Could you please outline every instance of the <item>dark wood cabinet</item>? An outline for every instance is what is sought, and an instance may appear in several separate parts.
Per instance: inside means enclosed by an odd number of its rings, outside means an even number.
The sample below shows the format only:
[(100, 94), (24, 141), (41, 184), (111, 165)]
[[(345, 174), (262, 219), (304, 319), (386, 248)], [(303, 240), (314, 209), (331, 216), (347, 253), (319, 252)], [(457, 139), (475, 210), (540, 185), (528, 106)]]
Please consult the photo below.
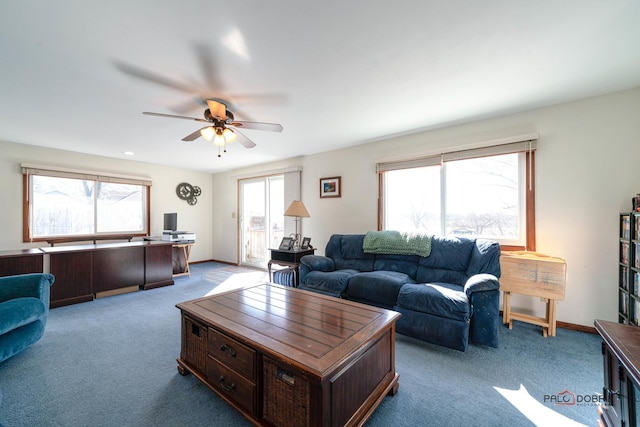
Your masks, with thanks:
[(640, 425), (640, 328), (628, 325), (600, 320), (595, 320), (596, 329), (603, 339), (602, 346), (604, 376), (603, 401), (598, 408), (600, 417), (599, 425), (610, 427), (636, 427)]
[(76, 251), (55, 252), (50, 254), (49, 258), (50, 262), (50, 273), (55, 276), (55, 282), (51, 289), (51, 300), (50, 304), (51, 308), (78, 303), (85, 302), (93, 300), (92, 271), (88, 266), (92, 265), (93, 251), (78, 250)]
[(26, 249), (24, 250), (0, 251), (0, 276), (6, 276), (33, 273), (39, 273), (43, 272), (43, 252), (38, 249)]
[(145, 251), (144, 247), (125, 247), (119, 246), (116, 248), (103, 248), (93, 251), (92, 267), (93, 285), (93, 291), (97, 294), (124, 288), (138, 287), (144, 285), (144, 271)]
[(50, 271), (56, 278), (55, 286), (51, 287), (51, 308), (93, 300), (94, 296), (105, 296), (130, 290), (154, 288), (173, 284), (172, 270), (172, 244), (168, 242), (150, 241), (49, 247), (40, 249), (50, 257)]
[(171, 285), (175, 282), (172, 280), (173, 274), (172, 259), (174, 250), (173, 245), (165, 244), (160, 245), (149, 245), (145, 247), (145, 275), (143, 289), (151, 289), (163, 286)]

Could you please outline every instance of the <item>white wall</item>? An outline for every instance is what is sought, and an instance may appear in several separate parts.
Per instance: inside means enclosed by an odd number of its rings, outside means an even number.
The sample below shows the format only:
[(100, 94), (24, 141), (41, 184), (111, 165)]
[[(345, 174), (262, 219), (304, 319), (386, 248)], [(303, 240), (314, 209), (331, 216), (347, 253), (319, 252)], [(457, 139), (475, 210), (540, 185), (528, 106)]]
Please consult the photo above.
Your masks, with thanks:
[[(92, 170), (148, 177), (152, 180), (151, 195), (151, 235), (161, 235), (163, 226), (163, 213), (168, 212), (178, 212), (178, 227), (182, 230), (195, 232), (197, 239), (192, 251), (192, 261), (209, 260), (213, 257), (212, 237), (213, 197), (213, 180), (210, 174), (158, 166), (132, 161), (88, 155), (19, 144), (0, 142), (0, 217), (2, 221), (3, 231), (0, 240), (0, 250), (12, 250), (26, 248), (47, 246), (46, 242), (34, 243), (22, 243), (22, 178), (20, 163), (34, 163), (88, 170)], [(182, 181), (201, 188), (202, 194), (195, 205), (190, 205), (177, 197), (175, 189)]]
[[(480, 145), (484, 141), (537, 131), (540, 135), (536, 157), (536, 219), (537, 251), (566, 259), (568, 267), (566, 299), (558, 304), (558, 320), (591, 327), (595, 318), (617, 321), (618, 212), (631, 210), (631, 197), (640, 191), (640, 169), (637, 165), (640, 158), (640, 88), (631, 90), (477, 122), (401, 136), (344, 149), (222, 174), (214, 175), (215, 211), (213, 228), (214, 238), (213, 258), (237, 263), (237, 224), (230, 214), (237, 211), (237, 187), (235, 177), (297, 165), (302, 165), (302, 198), (312, 217), (302, 220), (303, 235), (310, 237), (321, 255), (330, 235), (334, 233), (361, 233), (377, 228), (377, 178), (374, 167), (377, 162), (407, 158)], [(319, 178), (331, 176), (342, 176), (342, 198), (319, 199)], [(513, 298), (512, 308), (542, 316), (544, 304), (536, 298)]]

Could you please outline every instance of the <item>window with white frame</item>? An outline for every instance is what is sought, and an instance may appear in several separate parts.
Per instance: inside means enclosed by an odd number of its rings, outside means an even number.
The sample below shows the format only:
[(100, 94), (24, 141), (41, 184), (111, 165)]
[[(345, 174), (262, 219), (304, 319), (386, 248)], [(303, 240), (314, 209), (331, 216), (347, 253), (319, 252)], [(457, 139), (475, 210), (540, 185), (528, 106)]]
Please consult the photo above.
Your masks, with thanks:
[(81, 171), (28, 166), (23, 165), (25, 192), (24, 208), (25, 212), (24, 241), (39, 241), (54, 238), (70, 238), (83, 236), (138, 235), (148, 235), (148, 205), (151, 182), (143, 179), (129, 177), (98, 174)]
[(533, 181), (534, 155), (537, 141), (525, 141), (449, 153), (412, 160), (377, 164), (377, 168), (381, 176), (381, 220), (380, 229), (394, 230), (441, 235), (454, 235), (498, 240), (504, 247), (534, 250), (535, 244)]

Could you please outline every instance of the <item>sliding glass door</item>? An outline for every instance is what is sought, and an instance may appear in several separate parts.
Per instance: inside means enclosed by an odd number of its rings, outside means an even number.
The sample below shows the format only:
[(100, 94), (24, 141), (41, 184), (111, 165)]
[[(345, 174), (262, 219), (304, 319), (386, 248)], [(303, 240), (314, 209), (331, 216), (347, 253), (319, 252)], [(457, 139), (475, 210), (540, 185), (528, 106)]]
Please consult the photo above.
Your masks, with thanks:
[(265, 267), (270, 257), (269, 248), (277, 248), (284, 234), (284, 175), (279, 175), (244, 180), (240, 180), (240, 231), (241, 253), (241, 264), (258, 267)]

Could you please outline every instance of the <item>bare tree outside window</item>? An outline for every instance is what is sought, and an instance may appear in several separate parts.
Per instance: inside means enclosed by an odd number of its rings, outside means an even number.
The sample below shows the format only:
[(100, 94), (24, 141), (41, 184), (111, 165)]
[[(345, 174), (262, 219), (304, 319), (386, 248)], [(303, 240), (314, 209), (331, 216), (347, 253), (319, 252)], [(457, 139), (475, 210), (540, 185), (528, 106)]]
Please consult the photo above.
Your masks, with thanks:
[(440, 235), (454, 235), (489, 238), (501, 241), (524, 241), (522, 226), (525, 213), (522, 194), (524, 178), (524, 168), (521, 158), (524, 154), (515, 153), (446, 162), (442, 165), (393, 170), (384, 173), (384, 228), (408, 232), (416, 232)]
[(31, 238), (88, 235), (99, 233), (118, 232), (137, 233), (144, 232), (146, 216), (145, 186), (141, 185), (112, 183), (71, 178), (32, 175), (30, 219)]

